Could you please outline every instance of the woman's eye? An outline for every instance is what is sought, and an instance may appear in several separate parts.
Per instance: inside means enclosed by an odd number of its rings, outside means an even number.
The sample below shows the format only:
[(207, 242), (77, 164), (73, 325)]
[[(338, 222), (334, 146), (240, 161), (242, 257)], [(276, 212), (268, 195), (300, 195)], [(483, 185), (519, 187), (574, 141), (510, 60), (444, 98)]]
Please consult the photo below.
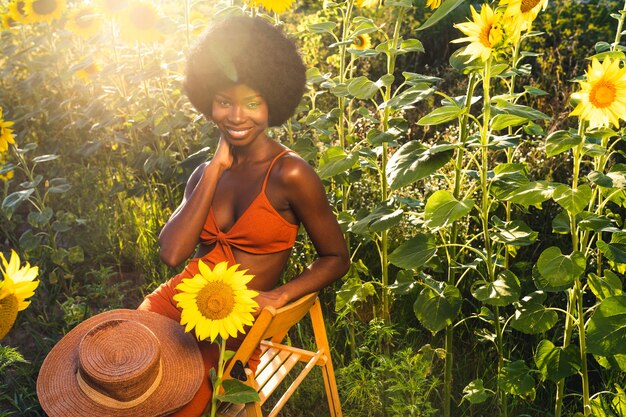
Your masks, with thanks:
[(251, 102), (247, 104), (247, 107), (250, 109), (257, 109), (259, 107), (259, 103), (257, 102)]
[(228, 101), (224, 100), (217, 100), (218, 105), (221, 107), (227, 107), (231, 104)]

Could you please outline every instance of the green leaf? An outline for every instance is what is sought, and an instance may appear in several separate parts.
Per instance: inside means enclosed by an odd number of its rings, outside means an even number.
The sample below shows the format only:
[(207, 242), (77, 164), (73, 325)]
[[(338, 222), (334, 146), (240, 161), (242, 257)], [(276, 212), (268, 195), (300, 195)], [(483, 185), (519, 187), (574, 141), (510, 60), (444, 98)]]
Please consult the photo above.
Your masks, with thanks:
[(389, 261), (393, 264), (404, 269), (418, 269), (423, 267), (435, 254), (437, 249), (434, 235), (419, 234), (405, 241), (392, 252), (389, 256)]
[(425, 226), (433, 229), (445, 227), (469, 213), (474, 205), (474, 199), (459, 201), (447, 190), (438, 190), (431, 195), (426, 202), (424, 214), (425, 222)]
[(516, 309), (514, 317), (511, 322), (511, 327), (525, 334), (534, 334), (546, 332), (552, 328), (558, 321), (558, 316), (556, 312), (548, 309), (542, 304), (545, 300), (546, 296), (543, 292), (538, 291), (523, 298), (521, 301), (514, 304)]
[(373, 97), (379, 90), (379, 86), (374, 82), (370, 80), (364, 76), (360, 76), (355, 78), (351, 79), (347, 86), (348, 93), (353, 96), (359, 99), (369, 99)]
[(626, 295), (620, 295), (607, 298), (602, 300), (589, 321), (586, 334), (587, 338), (587, 352), (605, 356), (611, 356), (619, 354), (626, 354), (626, 321)]
[(607, 269), (608, 270), (604, 270), (604, 276), (599, 276), (591, 272), (588, 276), (587, 282), (591, 290), (597, 298), (601, 301), (609, 297), (622, 295), (622, 281), (615, 273)]
[(507, 195), (506, 200), (513, 202), (511, 203), (519, 204), (525, 207), (531, 206), (538, 206), (543, 202), (551, 198), (555, 187), (550, 183), (546, 181), (536, 181), (534, 182), (530, 182), (521, 186)]
[(346, 171), (353, 167), (358, 160), (358, 154), (356, 153), (346, 154), (344, 150), (340, 147), (330, 147), (325, 151), (320, 160), (318, 171), (319, 176), (323, 179), (330, 178)]
[(84, 261), (84, 252), (82, 247), (78, 246), (74, 246), (69, 249), (68, 256), (68, 260), (71, 264), (75, 264), (80, 263)]
[(235, 404), (242, 404), (261, 401), (260, 400), (259, 396), (255, 389), (236, 379), (229, 379), (222, 381), (222, 386), (225, 392), (224, 394), (216, 395), (216, 399), (222, 402), (227, 402)]
[(559, 288), (565, 286), (570, 285), (583, 274), (586, 268), (586, 260), (584, 255), (580, 252), (576, 251), (569, 255), (563, 255), (560, 248), (554, 246), (545, 249), (539, 257), (536, 265), (539, 272), (548, 285), (547, 290)]
[(495, 114), (500, 113), (512, 114), (517, 116), (524, 117), (530, 120), (548, 120), (551, 118), (549, 116), (541, 112), (530, 107), (511, 103), (503, 99), (498, 98), (494, 98), (492, 101), (492, 106)]
[(492, 235), (492, 239), (496, 242), (514, 246), (527, 246), (535, 243), (538, 236), (538, 232), (532, 230), (526, 223), (521, 220), (515, 220), (508, 222), (504, 222), (495, 216), (493, 216), (492, 220), (494, 224), (494, 229)]
[(312, 32), (313, 33), (321, 34), (322, 33), (332, 33), (332, 32), (336, 27), (336, 23), (334, 22), (326, 21), (328, 22), (323, 22), (311, 24), (307, 25), (308, 30)]
[(568, 131), (561, 130), (551, 133), (546, 139), (546, 156), (551, 157), (566, 151), (578, 145), (582, 142), (582, 138), (578, 135)]
[(46, 206), (41, 212), (33, 211), (28, 214), (28, 223), (37, 228), (42, 228), (49, 223), (54, 213), (52, 208)]
[(501, 130), (506, 128), (520, 125), (526, 122), (528, 119), (525, 117), (508, 114), (497, 114), (492, 120), (492, 124), (491, 128), (495, 131)]
[(603, 253), (606, 258), (614, 262), (622, 264), (626, 264), (626, 244), (622, 243), (607, 243), (600, 240), (596, 242), (597, 248)]
[(597, 232), (604, 231), (613, 232), (620, 231), (614, 225), (613, 221), (609, 218), (605, 216), (601, 215), (597, 215), (591, 212), (583, 211), (576, 216), (577, 222), (577, 226), (582, 230), (589, 230)]
[(2, 205), (2, 209), (6, 211), (10, 219), (12, 214), (19, 206), (23, 202), (27, 200), (31, 196), (35, 189), (31, 188), (26, 190), (21, 191), (17, 191), (10, 194), (3, 200)]
[(555, 216), (552, 222), (552, 229), (553, 233), (562, 234), (569, 234), (571, 231), (569, 216), (565, 210), (563, 210)]
[(412, 271), (408, 270), (400, 269), (397, 274), (395, 282), (388, 287), (393, 291), (396, 296), (400, 296), (409, 294), (413, 292), (418, 286), (418, 282), (414, 279)]
[(534, 355), (534, 359), (538, 369), (541, 373), (544, 380), (548, 379), (556, 383), (569, 376), (576, 374), (581, 367), (579, 350), (577, 346), (570, 344), (566, 348), (560, 347), (556, 347), (550, 340), (541, 340)]
[(575, 215), (583, 211), (587, 206), (591, 199), (592, 191), (588, 184), (582, 184), (575, 190), (564, 184), (561, 184), (554, 189), (553, 198), (559, 205), (569, 212)]
[(518, 360), (507, 364), (503, 367), (498, 376), (498, 385), (507, 393), (520, 396), (534, 398), (535, 394), (535, 381), (531, 374), (531, 371), (523, 360)]
[(398, 94), (385, 103), (380, 106), (381, 109), (388, 106), (396, 110), (401, 110), (413, 108), (415, 103), (419, 102), (432, 95), (436, 89), (428, 84), (426, 83), (421, 83), (414, 85)]
[(519, 299), (520, 293), (520, 284), (519, 280), (515, 274), (509, 270), (503, 270), (498, 273), (497, 279), (493, 282), (488, 282), (482, 281), (481, 285), (472, 291), (473, 296), (478, 300), (489, 305), (503, 307), (511, 304)]
[(469, 401), (472, 404), (478, 404), (482, 403), (486, 400), (493, 395), (493, 391), (489, 390), (484, 387), (482, 379), (477, 379), (470, 382), (463, 390), (464, 395), (461, 402), (465, 400)]
[(449, 325), (458, 314), (460, 310), (462, 299), (461, 293), (457, 287), (440, 282), (427, 278), (424, 281), (425, 286), (418, 296), (414, 304), (414, 311), (416, 316), (422, 325), (434, 334)]
[(397, 51), (398, 54), (402, 54), (410, 52), (424, 52), (424, 48), (421, 42), (417, 39), (407, 39), (402, 41), (398, 50)]
[(35, 157), (31, 160), (35, 163), (39, 163), (46, 162), (58, 159), (59, 157), (59, 155), (53, 154), (46, 154), (48, 155), (43, 155)]
[(419, 31), (426, 29), (434, 25), (446, 16), (453, 10), (466, 0), (445, 0), (432, 14), (422, 25), (417, 28), (418, 32)]
[(375, 296), (376, 292), (374, 286), (371, 282), (364, 282), (357, 276), (346, 280), (340, 289), (337, 291), (336, 296), (335, 311), (339, 312), (349, 306), (353, 306), (356, 302), (364, 302), (367, 298)]
[(465, 109), (461, 107), (449, 105), (438, 108), (418, 120), (417, 124), (421, 126), (436, 125), (448, 122), (456, 119), (465, 112)]
[(447, 163), (452, 157), (454, 153), (454, 145), (444, 142), (439, 143), (428, 149), (419, 142), (414, 140), (406, 143), (394, 153), (387, 163), (386, 169), (388, 182), (392, 190), (396, 190), (428, 176), (432, 174)]
[(71, 189), (71, 185), (67, 180), (66, 178), (54, 178), (49, 181), (49, 187), (47, 191), (51, 193), (64, 193)]
[(377, 207), (370, 213), (368, 215), (352, 224), (349, 230), (354, 233), (361, 234), (366, 234), (369, 232), (380, 232), (388, 229), (398, 224), (402, 220), (403, 209), (395, 209), (395, 208), (386, 204)]

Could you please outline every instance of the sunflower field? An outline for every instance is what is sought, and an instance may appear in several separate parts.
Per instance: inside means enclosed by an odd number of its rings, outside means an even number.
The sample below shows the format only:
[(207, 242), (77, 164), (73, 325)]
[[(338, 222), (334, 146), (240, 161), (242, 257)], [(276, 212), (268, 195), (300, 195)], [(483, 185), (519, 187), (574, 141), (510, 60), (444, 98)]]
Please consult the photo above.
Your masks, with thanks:
[[(36, 381), (41, 363), (54, 344), (78, 323), (98, 313), (115, 308), (137, 308), (143, 297), (177, 272), (160, 262), (157, 235), (182, 197), (190, 172), (213, 155), (219, 131), (192, 108), (181, 89), (186, 53), (210, 22), (228, 14), (256, 14), (281, 27), (296, 41), (307, 67), (307, 89), (296, 116), (269, 134), (311, 163), (322, 179), (349, 246), (352, 263), (349, 273), (321, 294), (344, 416), (626, 417), (626, 161), (626, 0), (0, 0), (0, 407), (0, 416), (45, 416), (37, 400)], [(301, 385), (281, 416), (328, 416), (320, 374)], [(316, 255), (305, 233), (300, 233), (283, 280), (296, 276)], [(313, 336), (304, 322), (289, 338), (310, 342)]]

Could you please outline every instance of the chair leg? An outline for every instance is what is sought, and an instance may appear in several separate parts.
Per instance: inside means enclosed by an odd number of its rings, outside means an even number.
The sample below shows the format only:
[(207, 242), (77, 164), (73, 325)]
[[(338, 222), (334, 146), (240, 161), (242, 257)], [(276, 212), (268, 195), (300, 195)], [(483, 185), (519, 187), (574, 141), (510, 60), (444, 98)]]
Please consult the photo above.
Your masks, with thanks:
[(326, 364), (322, 368), (322, 372), (330, 413), (331, 417), (342, 417), (342, 414), (337, 386), (330, 351), (330, 349), (325, 328), (321, 306), (318, 298), (310, 309), (310, 314), (315, 338), (318, 349), (323, 350), (327, 358)]
[[(263, 417), (262, 414), (261, 407), (259, 402), (255, 402), (251, 403), (245, 403), (245, 413), (246, 417)], [(246, 384), (256, 389), (258, 388), (256, 382), (254, 373), (250, 369), (246, 368), (245, 370), (246, 376)]]

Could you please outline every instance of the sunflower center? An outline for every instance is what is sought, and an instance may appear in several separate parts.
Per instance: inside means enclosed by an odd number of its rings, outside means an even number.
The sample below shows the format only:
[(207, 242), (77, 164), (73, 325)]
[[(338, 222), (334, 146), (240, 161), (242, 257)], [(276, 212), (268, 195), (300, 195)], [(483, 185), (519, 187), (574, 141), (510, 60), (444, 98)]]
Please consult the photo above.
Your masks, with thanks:
[(151, 30), (156, 26), (157, 22), (157, 17), (153, 11), (149, 7), (144, 7), (140, 5), (132, 10), (130, 14), (130, 19), (137, 29), (144, 30)]
[(592, 87), (589, 96), (589, 101), (597, 108), (605, 108), (610, 106), (614, 102), (616, 95), (616, 89), (614, 84), (606, 80), (601, 80)]
[(0, 340), (7, 334), (13, 325), (17, 317), (18, 309), (18, 301), (15, 295), (11, 294), (0, 300)]
[(489, 48), (496, 46), (502, 42), (504, 38), (504, 32), (502, 26), (498, 23), (489, 23), (484, 26), (481, 31), (479, 35), (479, 40), (482, 45)]
[(225, 318), (233, 311), (235, 303), (234, 293), (232, 287), (221, 281), (210, 281), (204, 288), (199, 291), (196, 302), (199, 310), (202, 315), (211, 320), (219, 320)]
[(47, 15), (53, 13), (57, 8), (57, 0), (35, 0), (32, 4), (33, 11), (39, 15)]
[(526, 13), (532, 10), (536, 5), (540, 3), (541, 0), (522, 0), (520, 8), (521, 13)]

